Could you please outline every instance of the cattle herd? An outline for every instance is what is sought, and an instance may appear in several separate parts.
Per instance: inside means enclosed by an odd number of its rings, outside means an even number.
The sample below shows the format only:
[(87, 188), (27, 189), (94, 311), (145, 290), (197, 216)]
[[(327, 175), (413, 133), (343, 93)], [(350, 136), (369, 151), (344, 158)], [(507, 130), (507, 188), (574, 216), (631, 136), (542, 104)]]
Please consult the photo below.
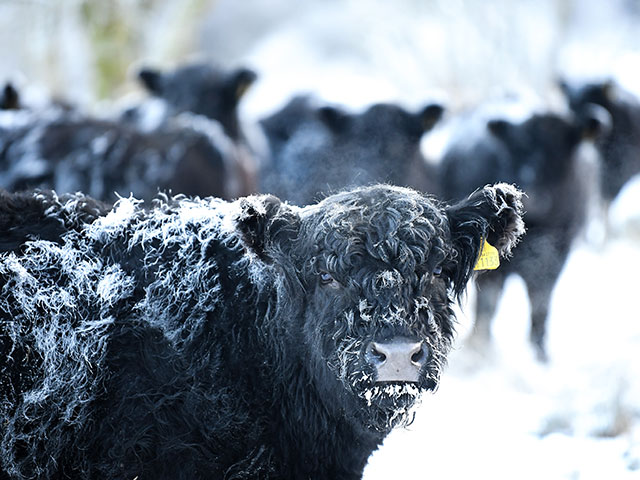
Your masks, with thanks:
[[(472, 340), (487, 346), (491, 321), (507, 275), (515, 272), (524, 279), (531, 304), (531, 343), (539, 361), (547, 361), (545, 334), (551, 293), (595, 195), (606, 205), (640, 169), (640, 102), (611, 82), (560, 86), (567, 99), (567, 113), (537, 112), (522, 121), (460, 118), (456, 133), (438, 162), (425, 161), (420, 140), (443, 118), (444, 106), (432, 102), (412, 111), (391, 103), (375, 104), (358, 114), (301, 94), (259, 122), (265, 148), (258, 148), (244, 131), (237, 106), (258, 75), (247, 68), (227, 70), (198, 62), (167, 72), (145, 67), (137, 75), (150, 98), (109, 117), (96, 117), (59, 102), (43, 107), (26, 106), (13, 84), (3, 87), (0, 104), (0, 479), (360, 479), (368, 458), (393, 427), (409, 423), (421, 393), (435, 390), (455, 335), (453, 305), (473, 279), (479, 290)], [(594, 142), (598, 163), (583, 159), (582, 141)], [(485, 255), (500, 268), (475, 275)]]

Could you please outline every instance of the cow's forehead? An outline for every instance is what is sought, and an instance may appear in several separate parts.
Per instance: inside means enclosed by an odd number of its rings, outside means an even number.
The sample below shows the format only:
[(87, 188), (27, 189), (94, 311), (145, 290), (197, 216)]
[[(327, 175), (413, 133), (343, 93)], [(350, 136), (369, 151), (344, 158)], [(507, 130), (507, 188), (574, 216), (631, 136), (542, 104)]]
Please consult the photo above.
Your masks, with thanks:
[(365, 187), (348, 192), (339, 193), (327, 198), (316, 205), (312, 205), (303, 209), (303, 217), (314, 218), (321, 218), (328, 222), (332, 221), (338, 224), (346, 220), (351, 223), (374, 222), (381, 218), (394, 218), (401, 222), (410, 222), (416, 219), (431, 220), (438, 222), (446, 216), (438, 204), (433, 200), (411, 189), (386, 185), (379, 185), (371, 187)]
[(308, 236), (316, 248), (338, 258), (334, 260), (349, 266), (356, 266), (350, 257), (356, 258), (363, 264), (372, 263), (382, 270), (397, 269), (404, 271), (415, 269), (416, 265), (427, 263), (432, 256), (442, 258), (446, 255), (449, 232), (447, 218), (443, 211), (429, 199), (411, 190), (391, 187), (365, 189), (344, 196), (332, 197), (329, 202), (324, 202), (310, 212), (304, 221), (308, 224), (306, 230)]
[(202, 86), (211, 84), (222, 81), (223, 77), (222, 73), (210, 66), (206, 65), (194, 65), (192, 66), (185, 67), (174, 72), (172, 77), (175, 82), (186, 83), (193, 85), (197, 84)]

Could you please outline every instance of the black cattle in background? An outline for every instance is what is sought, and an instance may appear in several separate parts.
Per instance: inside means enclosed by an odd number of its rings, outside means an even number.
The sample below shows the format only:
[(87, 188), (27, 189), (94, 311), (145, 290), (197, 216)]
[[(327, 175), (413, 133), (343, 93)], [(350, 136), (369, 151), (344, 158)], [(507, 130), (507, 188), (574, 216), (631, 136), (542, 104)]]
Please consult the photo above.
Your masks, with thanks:
[(468, 121), (469, 128), (460, 127), (441, 160), (439, 175), (443, 198), (450, 201), (464, 198), (466, 192), (500, 180), (517, 185), (526, 194), (523, 199), (527, 234), (518, 251), (509, 262), (498, 270), (487, 272), (477, 278), (478, 289), (474, 328), (469, 341), (485, 349), (490, 341), (490, 323), (494, 315), (508, 274), (517, 273), (525, 282), (531, 306), (531, 320), (530, 340), (540, 361), (548, 359), (545, 342), (547, 320), (552, 292), (570, 251), (572, 243), (585, 224), (590, 197), (596, 189), (596, 167), (581, 156), (579, 147), (584, 139), (593, 139), (600, 130), (598, 118), (566, 117), (550, 113), (532, 115), (520, 124), (498, 119), (477, 124), (472, 114)]
[(256, 177), (258, 166), (264, 154), (252, 135), (248, 134), (243, 126), (238, 113), (239, 104), (246, 92), (257, 79), (257, 74), (248, 68), (226, 69), (203, 62), (195, 62), (179, 66), (174, 69), (165, 71), (150, 67), (144, 67), (139, 70), (137, 76), (140, 83), (152, 97), (147, 100), (126, 109), (120, 116), (121, 121), (134, 125), (145, 132), (157, 130), (177, 115), (191, 114), (205, 118), (221, 126), (224, 132), (235, 145), (236, 154), (235, 165), (239, 168), (241, 183), (238, 196), (256, 193), (258, 189)]
[(424, 192), (437, 192), (437, 186), (434, 172), (420, 151), (420, 143), (425, 132), (429, 131), (442, 115), (443, 107), (433, 103), (415, 112), (410, 112), (395, 104), (373, 104), (361, 113), (351, 113), (334, 106), (319, 106), (309, 97), (295, 97), (279, 111), (261, 121), (271, 152), (271, 159), (261, 171), (261, 191), (271, 193), (299, 205), (309, 204), (341, 189), (382, 182), (396, 185), (412, 187)]
[[(309, 94), (301, 94), (295, 96), (288, 101), (286, 105), (276, 112), (264, 118), (259, 121), (261, 127), (265, 134), (271, 156), (274, 160), (281, 159), (283, 150), (289, 141), (300, 129), (305, 128), (309, 122), (312, 129), (314, 123), (320, 119), (318, 102)], [(274, 170), (279, 170), (279, 167), (273, 166)]]
[(582, 116), (591, 114), (593, 104), (603, 107), (610, 114), (611, 124), (609, 130), (599, 137), (596, 144), (601, 155), (602, 164), (601, 169), (601, 194), (607, 206), (613, 201), (627, 181), (632, 177), (640, 173), (640, 99), (622, 88), (613, 81), (594, 82), (577, 85), (562, 80), (561, 87), (567, 98), (569, 105), (576, 115)]
[[(308, 94), (299, 94), (290, 99), (284, 107), (267, 117), (260, 119), (259, 123), (267, 143), (268, 153), (266, 160), (260, 167), (258, 188), (261, 193), (273, 193), (285, 199), (294, 186), (290, 185), (291, 181), (286, 174), (285, 149), (296, 133), (313, 138), (317, 134), (319, 140), (323, 139), (322, 134), (326, 134), (326, 128), (321, 121), (318, 101)], [(296, 184), (296, 188), (300, 186)]]
[(78, 113), (53, 108), (37, 111), (6, 111), (0, 113), (0, 187), (14, 191), (35, 188), (53, 188), (60, 193), (81, 191), (96, 198), (112, 202), (117, 199), (116, 193), (121, 196), (133, 195), (146, 200), (153, 198), (160, 190), (191, 195), (233, 198), (243, 193), (241, 169), (237, 165), (237, 153), (233, 144), (217, 125), (187, 116), (174, 118), (156, 131), (143, 133), (128, 125), (113, 121), (88, 117)]
[(138, 75), (140, 82), (151, 95), (161, 99), (167, 104), (170, 114), (185, 112), (191, 112), (220, 122), (226, 134), (236, 141), (244, 141), (244, 134), (238, 114), (238, 106), (244, 94), (257, 78), (257, 74), (248, 68), (225, 69), (206, 63), (199, 62), (182, 65), (172, 70), (164, 71), (150, 67), (144, 67), (139, 70)]
[(368, 458), (393, 428), (412, 421), (412, 407), (420, 394), (436, 388), (453, 340), (453, 301), (464, 291), (486, 237), (506, 257), (523, 233), (521, 193), (510, 185), (493, 185), (450, 207), (410, 189), (377, 185), (335, 195), (305, 209), (289, 205), (272, 196), (253, 196), (230, 203), (215, 199), (168, 198), (145, 210), (133, 199), (121, 199), (112, 210), (81, 195), (58, 197), (52, 192), (0, 195), (0, 225), (12, 232), (0, 256), (0, 477), (11, 480), (64, 478), (190, 480), (214, 478), (360, 480)]

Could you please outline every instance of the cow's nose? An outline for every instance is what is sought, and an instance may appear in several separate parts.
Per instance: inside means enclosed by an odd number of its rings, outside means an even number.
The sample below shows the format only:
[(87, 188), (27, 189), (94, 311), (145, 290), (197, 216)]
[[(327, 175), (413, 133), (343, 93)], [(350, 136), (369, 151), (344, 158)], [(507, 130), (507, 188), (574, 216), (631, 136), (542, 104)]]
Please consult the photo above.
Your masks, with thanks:
[(426, 345), (422, 342), (402, 337), (397, 337), (389, 341), (383, 342), (371, 342), (368, 347), (366, 356), (368, 361), (376, 368), (376, 382), (389, 382), (393, 381), (406, 382), (419, 382), (419, 374), (428, 357), (428, 350)]

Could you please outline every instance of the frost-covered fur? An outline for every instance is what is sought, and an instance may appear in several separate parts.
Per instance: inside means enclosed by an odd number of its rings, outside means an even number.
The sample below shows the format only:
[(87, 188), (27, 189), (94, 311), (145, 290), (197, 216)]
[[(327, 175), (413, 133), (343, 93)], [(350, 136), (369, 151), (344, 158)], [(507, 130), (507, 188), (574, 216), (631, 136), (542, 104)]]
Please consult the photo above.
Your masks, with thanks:
[[(81, 230), (87, 222), (91, 222), (99, 216), (108, 212), (110, 206), (80, 194), (65, 194), (58, 196), (54, 191), (27, 192), (10, 194), (0, 189), (0, 252), (17, 251), (27, 246), (25, 241), (39, 239), (62, 243), (62, 236), (69, 230)], [(50, 215), (49, 211), (57, 211), (55, 216)]]
[[(411, 409), (421, 392), (435, 389), (452, 342), (454, 321), (451, 304), (469, 279), (483, 239), (490, 236), (506, 255), (523, 232), (520, 192), (505, 184), (485, 188), (452, 208), (406, 188), (377, 186), (339, 194), (306, 208), (291, 207), (270, 196), (247, 197), (230, 204), (216, 199), (160, 198), (150, 210), (133, 198), (121, 199), (109, 212), (78, 195), (62, 199), (44, 191), (29, 198), (2, 195), (0, 211), (29, 240), (0, 253), (0, 417), (3, 421), (0, 455), (3, 478), (198, 479), (202, 478), (359, 479), (369, 456), (393, 427), (411, 421)], [(397, 336), (425, 341), (429, 356), (416, 383), (376, 383), (376, 373), (364, 354), (368, 343)], [(28, 221), (12, 217), (12, 206), (20, 203), (34, 211), (31, 235), (27, 235)], [(49, 239), (39, 233), (48, 220), (57, 221), (68, 232)]]

